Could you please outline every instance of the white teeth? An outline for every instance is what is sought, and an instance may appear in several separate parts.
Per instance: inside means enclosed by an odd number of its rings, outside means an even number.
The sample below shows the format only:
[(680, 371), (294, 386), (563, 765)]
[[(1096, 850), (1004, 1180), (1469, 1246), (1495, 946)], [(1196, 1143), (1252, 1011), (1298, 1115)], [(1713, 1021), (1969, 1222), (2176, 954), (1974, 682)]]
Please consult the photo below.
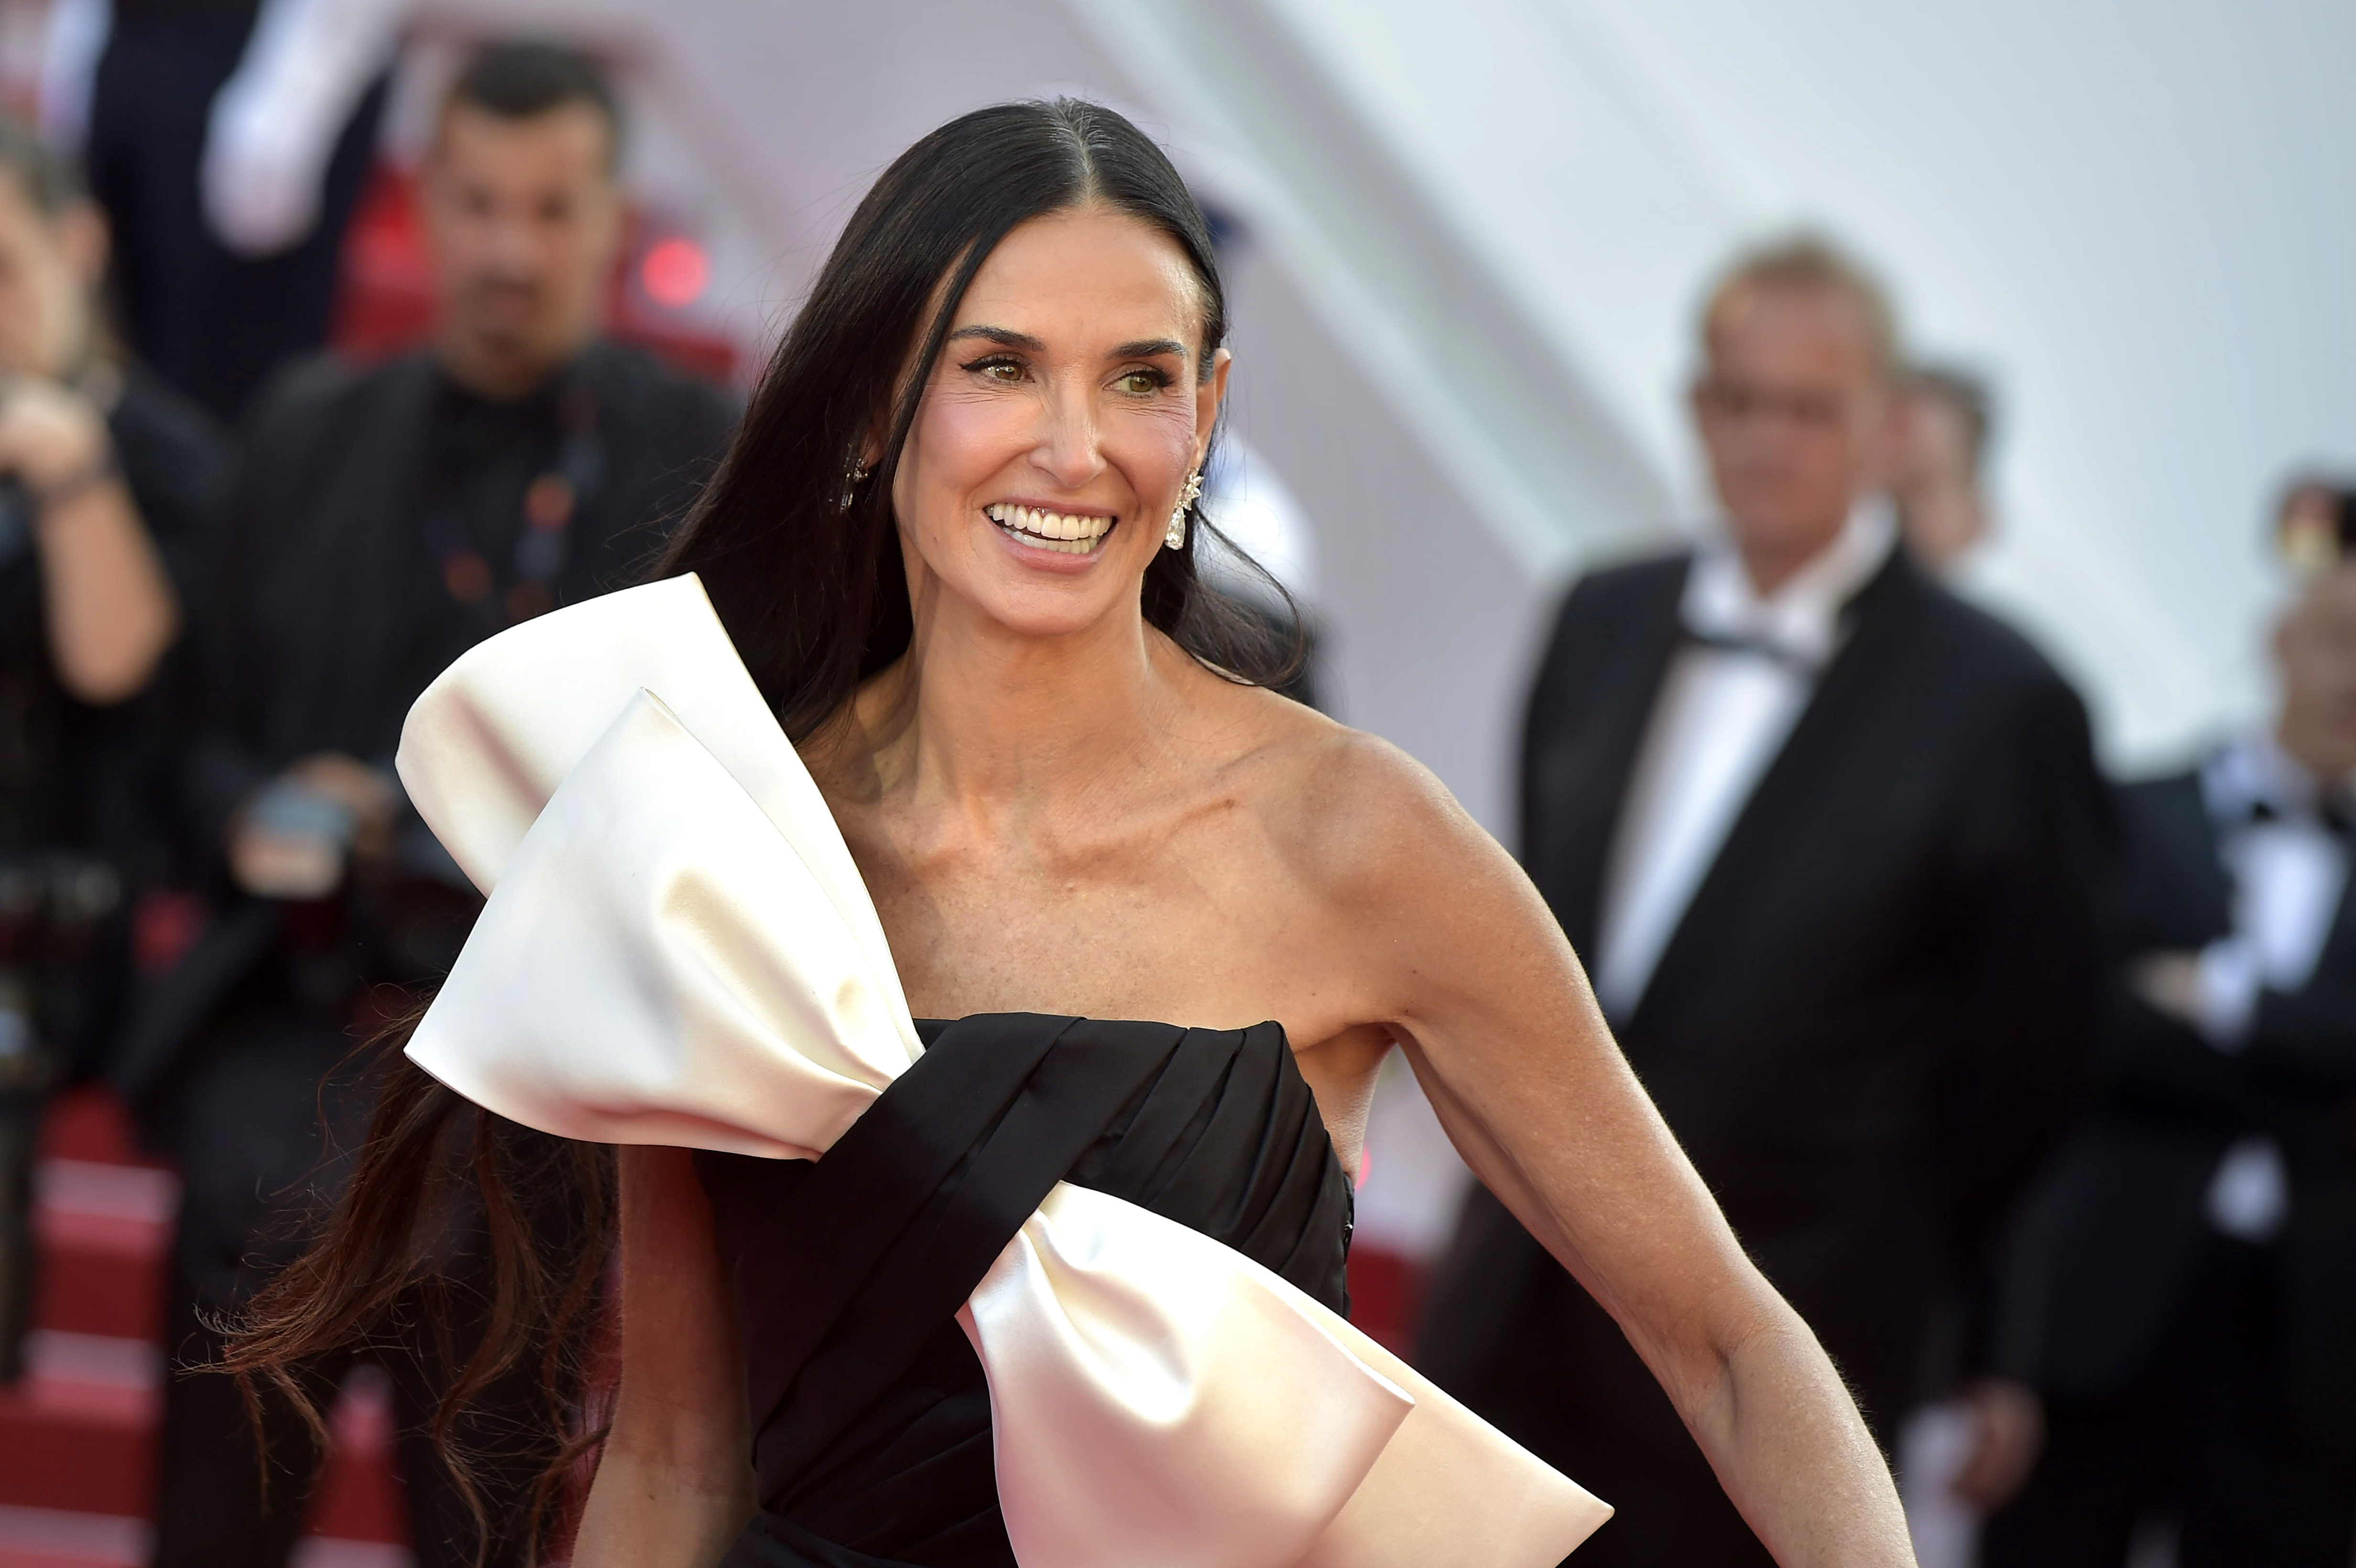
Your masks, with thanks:
[(1064, 553), (1089, 554), (1116, 520), (1112, 517), (1059, 513), (999, 502), (985, 508), (985, 515), (999, 526), (1021, 536), (1026, 544)]

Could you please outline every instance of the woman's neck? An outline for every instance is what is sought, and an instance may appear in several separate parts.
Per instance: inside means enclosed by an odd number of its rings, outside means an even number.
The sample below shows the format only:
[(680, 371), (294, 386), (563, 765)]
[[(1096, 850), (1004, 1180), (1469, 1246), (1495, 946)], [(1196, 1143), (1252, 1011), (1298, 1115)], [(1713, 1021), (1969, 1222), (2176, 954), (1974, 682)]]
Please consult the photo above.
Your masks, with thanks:
[(964, 604), (920, 615), (908, 656), (861, 695), (859, 725), (873, 744), (876, 784), (883, 792), (953, 810), (1028, 813), (1087, 793), (1117, 766), (1127, 772), (1164, 731), (1172, 698), (1163, 640), (1136, 614), (1110, 617), (1079, 632), (1050, 638), (1022, 635)]

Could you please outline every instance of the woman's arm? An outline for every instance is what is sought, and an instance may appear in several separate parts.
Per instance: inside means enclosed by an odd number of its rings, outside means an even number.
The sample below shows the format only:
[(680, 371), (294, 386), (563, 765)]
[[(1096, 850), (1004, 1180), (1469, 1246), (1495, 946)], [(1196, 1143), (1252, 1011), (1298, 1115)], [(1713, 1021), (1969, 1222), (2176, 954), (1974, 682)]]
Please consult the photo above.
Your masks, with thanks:
[(1354, 738), (1330, 773), (1312, 872), (1336, 918), (1329, 938), (1354, 955), (1354, 988), (1381, 999), (1373, 1015), (1397, 1032), (1441, 1122), (1474, 1172), (1615, 1318), (1671, 1398), (1746, 1520), (1785, 1568), (1884, 1568), (1914, 1563), (1902, 1512), (1888, 1469), (1841, 1381), (1808, 1328), (1757, 1271), (1614, 1044), (1559, 926), (1520, 869), (1422, 769), (1382, 743)]
[(742, 1352), (721, 1273), (710, 1210), (687, 1150), (627, 1147), (620, 1151), (622, 1246), (621, 1373), (615, 1416), (585, 1506), (573, 1561), (576, 1568), (703, 1568), (719, 1562), (755, 1509)]

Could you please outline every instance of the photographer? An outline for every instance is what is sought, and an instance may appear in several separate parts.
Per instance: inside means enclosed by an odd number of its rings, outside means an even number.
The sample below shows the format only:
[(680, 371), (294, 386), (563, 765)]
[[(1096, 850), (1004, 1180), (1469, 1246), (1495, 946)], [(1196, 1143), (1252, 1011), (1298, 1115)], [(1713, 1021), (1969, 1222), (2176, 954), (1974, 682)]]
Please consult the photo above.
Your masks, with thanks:
[[(264, 391), (247, 423), (198, 612), (207, 702), (183, 781), (191, 837), (214, 852), (223, 892), (219, 919), (149, 995), (113, 1065), (152, 1141), (184, 1174), (166, 1307), (172, 1359), (158, 1457), (156, 1564), (282, 1563), (300, 1532), (317, 1453), (296, 1407), (274, 1396), (262, 1403), (260, 1437), (232, 1379), (199, 1370), (219, 1358), (219, 1325), (303, 1246), (306, 1219), (367, 1124), (371, 1096), (354, 1048), (410, 1005), (454, 958), (480, 900), (407, 804), (390, 765), (410, 703), (455, 657), (506, 627), (627, 581), (696, 495), (735, 418), (733, 399), (603, 335), (599, 316), (624, 228), (620, 116), (604, 71), (588, 57), (543, 45), (487, 45), (459, 72), (439, 112), (419, 192), (438, 300), (431, 345), (379, 365), (302, 364)], [(530, 1368), (493, 1379), (464, 1444), (500, 1456), (464, 1487), (441, 1461), (424, 1424), (481, 1332), (464, 1295), (447, 1312), (401, 1308), (417, 1340), (370, 1347), (393, 1383), (412, 1541), (422, 1566), (527, 1560), (536, 1435), (551, 1426)], [(482, 1216), (454, 1210), (444, 1233), (457, 1273), (487, 1266)], [(303, 1369), (316, 1393), (332, 1395), (348, 1359)]]
[(114, 354), (94, 303), (109, 250), (106, 225), (71, 170), (22, 127), (0, 120), (0, 1381), (17, 1374), (31, 1288), (28, 1224), (31, 1154), (42, 1104), (59, 1081), (90, 1068), (126, 977), (128, 891), (166, 874), (166, 859), (150, 796), (166, 739), (167, 699), (155, 680), (182, 619), (170, 569), (184, 562), (224, 470), (225, 455), (208, 419)]

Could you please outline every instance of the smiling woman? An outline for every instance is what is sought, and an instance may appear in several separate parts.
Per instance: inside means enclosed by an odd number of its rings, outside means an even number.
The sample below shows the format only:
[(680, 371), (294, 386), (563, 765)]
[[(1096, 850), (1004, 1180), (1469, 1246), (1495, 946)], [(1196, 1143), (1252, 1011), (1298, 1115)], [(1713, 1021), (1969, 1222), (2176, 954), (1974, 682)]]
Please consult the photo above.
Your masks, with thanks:
[[(1121, 119), (1090, 104), (983, 110), (926, 138), (889, 168), (858, 209), (769, 368), (734, 453), (665, 569), (699, 571), (754, 675), (798, 741), (841, 713), (854, 686), (901, 656), (914, 630), (910, 570), (980, 591), (982, 550), (1074, 536), (999, 527), (989, 506), (1103, 520), (1097, 551), (1008, 550), (988, 601), (1045, 611), (1044, 592), (1100, 610), (1116, 577), (1142, 571), (1142, 618), (1208, 665), (1253, 683), (1280, 684), (1296, 670), (1302, 650), (1247, 611), (1205, 590), (1196, 574), (1194, 500), (1180, 497), (1208, 454), (1226, 380), (1226, 305), (1205, 221), (1166, 159)], [(1046, 471), (1007, 470), (1010, 456), (1044, 429)], [(1155, 555), (1172, 510), (1194, 519), (1181, 547)], [(1038, 320), (1041, 300), (1057, 299), (1061, 320)], [(1093, 585), (1051, 589), (1045, 571)], [(1099, 560), (1111, 569), (1092, 574), (1069, 563)]]
[(332, 1234), (258, 1305), (238, 1364), (272, 1374), (374, 1325), (434, 1269), (415, 1219), (455, 1117), (469, 1115), (506, 1260), (498, 1324), (454, 1397), (525, 1353), (562, 1358), (587, 1324), (612, 1231), (604, 1158), (584, 1155), (562, 1181), (517, 1159), (509, 1120), (622, 1150), (619, 1388), (573, 1562), (796, 1568), (1071, 1568), (1152, 1560), (1229, 1568), (1549, 1568), (1606, 1512), (1342, 1320), (1352, 1165), (1380, 1061), (1402, 1046), (1466, 1159), (1629, 1331), (1781, 1562), (1887, 1565), (1910, 1561), (1890, 1478), (1824, 1353), (1749, 1263), (1619, 1056), (1561, 933), (1513, 863), (1412, 761), (1263, 688), (1294, 653), (1195, 578), (1196, 501), (1228, 377), (1223, 299), (1202, 217), (1161, 151), (1117, 114), (1069, 101), (979, 111), (926, 137), (888, 169), (857, 211), (757, 392), (732, 454), (653, 584), (520, 626), (455, 665), (412, 709), (401, 759), (411, 798), (490, 899), (465, 954), (391, 1073), (377, 1130)]

